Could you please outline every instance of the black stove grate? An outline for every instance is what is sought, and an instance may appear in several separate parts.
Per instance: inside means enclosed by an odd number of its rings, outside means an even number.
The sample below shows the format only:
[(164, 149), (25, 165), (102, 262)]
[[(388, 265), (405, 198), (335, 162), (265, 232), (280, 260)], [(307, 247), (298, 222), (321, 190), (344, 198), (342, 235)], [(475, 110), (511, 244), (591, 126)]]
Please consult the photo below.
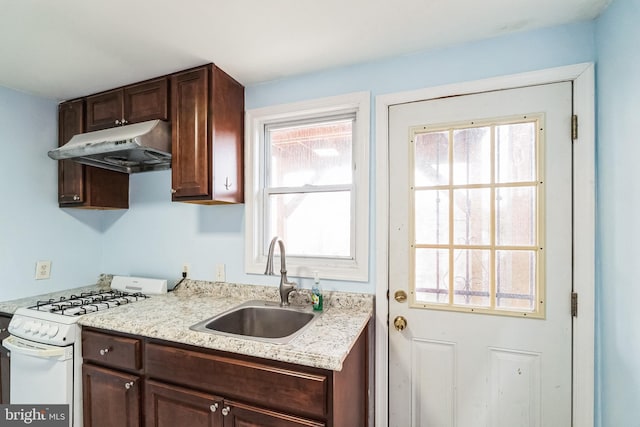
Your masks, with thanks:
[(29, 307), (30, 309), (49, 312), (69, 316), (78, 316), (115, 307), (148, 298), (148, 296), (140, 292), (130, 293), (117, 290), (111, 290), (107, 291), (98, 291), (84, 292), (79, 295), (72, 294), (67, 297), (63, 296), (57, 299), (50, 299), (36, 302), (36, 305)]

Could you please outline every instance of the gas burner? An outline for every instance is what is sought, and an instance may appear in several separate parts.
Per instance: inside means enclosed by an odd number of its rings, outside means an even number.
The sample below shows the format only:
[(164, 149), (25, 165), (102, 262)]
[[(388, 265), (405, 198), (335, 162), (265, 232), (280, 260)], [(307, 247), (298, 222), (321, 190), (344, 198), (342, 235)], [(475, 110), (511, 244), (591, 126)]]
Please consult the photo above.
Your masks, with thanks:
[(84, 292), (79, 295), (72, 294), (68, 296), (63, 296), (57, 299), (51, 299), (44, 301), (37, 301), (36, 305), (29, 307), (29, 309), (69, 316), (78, 316), (115, 307), (148, 298), (148, 296), (140, 292), (130, 293), (118, 290), (111, 290), (107, 291), (100, 291)]

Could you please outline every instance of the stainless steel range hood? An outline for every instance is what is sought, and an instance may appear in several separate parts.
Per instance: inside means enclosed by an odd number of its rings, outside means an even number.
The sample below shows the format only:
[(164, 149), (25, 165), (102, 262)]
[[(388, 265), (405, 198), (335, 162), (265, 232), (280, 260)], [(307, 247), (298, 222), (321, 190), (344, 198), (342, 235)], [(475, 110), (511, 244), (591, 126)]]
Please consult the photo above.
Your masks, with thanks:
[(171, 167), (171, 131), (169, 123), (161, 120), (154, 120), (145, 122), (81, 134), (73, 136), (69, 142), (58, 148), (48, 152), (49, 157), (55, 160), (61, 160), (70, 159), (84, 164), (126, 173), (131, 173), (167, 169)]

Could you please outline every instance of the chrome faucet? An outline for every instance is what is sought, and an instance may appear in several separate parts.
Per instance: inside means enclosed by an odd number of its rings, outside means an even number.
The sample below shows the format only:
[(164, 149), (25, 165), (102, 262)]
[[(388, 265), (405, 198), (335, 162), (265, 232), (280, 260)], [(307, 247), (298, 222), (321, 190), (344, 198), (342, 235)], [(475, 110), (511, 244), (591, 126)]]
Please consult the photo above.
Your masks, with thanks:
[(293, 282), (290, 282), (287, 277), (285, 247), (284, 242), (277, 236), (272, 239), (268, 249), (267, 262), (264, 275), (274, 275), (273, 268), (273, 258), (276, 241), (279, 244), (281, 261), (281, 270), (280, 268), (281, 277), (279, 287), (280, 298), (281, 298), (280, 306), (284, 307), (289, 306), (289, 294), (296, 290), (297, 283)]

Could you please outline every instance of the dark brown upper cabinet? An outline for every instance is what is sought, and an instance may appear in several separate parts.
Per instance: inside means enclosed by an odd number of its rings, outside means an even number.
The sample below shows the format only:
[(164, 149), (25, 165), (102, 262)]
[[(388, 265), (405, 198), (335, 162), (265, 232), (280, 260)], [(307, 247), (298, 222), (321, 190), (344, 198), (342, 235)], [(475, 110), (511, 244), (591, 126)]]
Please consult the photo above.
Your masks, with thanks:
[(244, 125), (244, 87), (212, 63), (204, 66), (177, 73), (171, 76), (172, 162), (172, 200), (177, 201), (205, 204), (244, 203), (243, 165)]
[(87, 112), (87, 131), (92, 131), (104, 129), (116, 126), (156, 119), (167, 120), (169, 116), (168, 91), (168, 81), (166, 77), (155, 79), (93, 95), (86, 98)]
[[(71, 160), (60, 160), (58, 164), (58, 199), (60, 207), (69, 207), (93, 209), (128, 209), (129, 197), (128, 187), (130, 178), (127, 174), (86, 166)], [(84, 132), (84, 99), (61, 103), (58, 108), (59, 118), (58, 126), (59, 130), (58, 142), (60, 146), (66, 144), (74, 135)]]

